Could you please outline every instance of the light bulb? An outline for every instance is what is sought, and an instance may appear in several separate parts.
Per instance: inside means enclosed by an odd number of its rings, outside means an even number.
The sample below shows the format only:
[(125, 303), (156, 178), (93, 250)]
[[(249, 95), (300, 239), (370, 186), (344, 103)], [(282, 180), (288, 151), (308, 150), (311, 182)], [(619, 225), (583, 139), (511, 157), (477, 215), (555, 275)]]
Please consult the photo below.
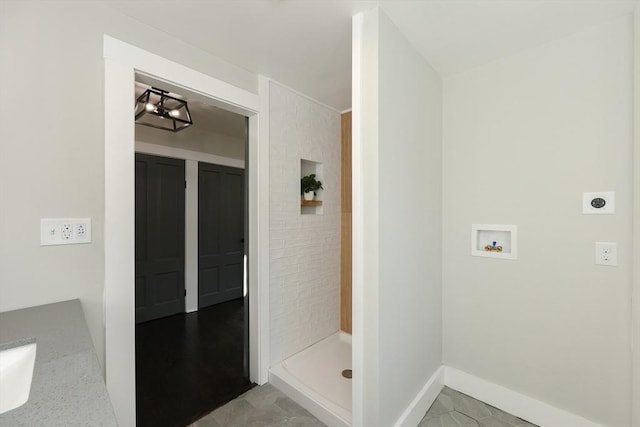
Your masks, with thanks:
[(148, 111), (152, 111), (156, 108), (155, 107), (153, 104), (149, 103), (148, 103), (145, 105), (145, 109)]
[(178, 117), (180, 114), (179, 110), (174, 110), (176, 109), (172, 110), (168, 113), (173, 117)]

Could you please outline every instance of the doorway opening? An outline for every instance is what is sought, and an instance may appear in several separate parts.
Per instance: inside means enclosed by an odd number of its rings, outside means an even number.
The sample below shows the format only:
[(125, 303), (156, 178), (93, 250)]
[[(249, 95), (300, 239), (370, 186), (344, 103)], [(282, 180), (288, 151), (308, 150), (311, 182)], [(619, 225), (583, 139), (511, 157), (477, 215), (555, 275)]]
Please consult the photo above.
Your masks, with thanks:
[[(137, 76), (153, 77), (161, 87), (174, 92), (189, 88), (189, 97), (200, 97), (223, 109), (249, 117), (249, 141), (246, 170), (249, 192), (247, 239), (244, 243), (248, 253), (247, 259), (249, 312), (250, 362), (249, 374), (252, 381), (261, 384), (267, 382), (269, 365), (269, 271), (268, 267), (269, 179), (268, 109), (264, 97), (106, 35), (103, 37), (105, 122), (105, 163), (104, 262), (105, 373), (107, 387), (119, 425), (136, 426), (135, 341), (135, 213), (134, 181), (135, 177), (135, 128), (132, 116), (131, 94)], [(268, 79), (258, 76), (258, 92), (264, 93)]]
[[(188, 103), (192, 125), (177, 132), (135, 124), (135, 236), (136, 414), (137, 426), (188, 425), (209, 412), (250, 389), (253, 385), (249, 378), (248, 302), (246, 272), (247, 189), (245, 171), (248, 136), (248, 118), (193, 98), (186, 88), (174, 93), (163, 91)], [(158, 83), (145, 76), (137, 76), (135, 99)]]

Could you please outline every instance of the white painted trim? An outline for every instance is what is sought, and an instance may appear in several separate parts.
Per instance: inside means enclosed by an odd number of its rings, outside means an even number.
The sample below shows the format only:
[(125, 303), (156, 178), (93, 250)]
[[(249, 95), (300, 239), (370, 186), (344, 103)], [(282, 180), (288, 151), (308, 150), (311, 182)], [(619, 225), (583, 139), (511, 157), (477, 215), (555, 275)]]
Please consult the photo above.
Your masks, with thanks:
[(501, 386), (479, 378), (455, 368), (446, 366), (444, 373), (444, 384), (449, 387), (525, 420), (543, 427), (604, 427), (578, 415), (568, 412)]
[(445, 367), (441, 366), (430, 378), (396, 422), (393, 427), (413, 427), (418, 425), (441, 391), (444, 385)]
[[(380, 11), (377, 7), (361, 15), (359, 24), (354, 17), (354, 32), (359, 25), (360, 34), (352, 38), (359, 44), (353, 48), (359, 54), (353, 58), (354, 99), (353, 104), (353, 171), (353, 256), (354, 260), (353, 287), (353, 330), (354, 372), (360, 372), (353, 394), (360, 405), (360, 418), (354, 418), (356, 427), (380, 427), (380, 414), (382, 410), (380, 375), (380, 339), (379, 262), (380, 258), (379, 189), (379, 114), (380, 110), (379, 99), (379, 39)], [(361, 370), (356, 371), (356, 363), (360, 364)]]
[(363, 299), (364, 288), (363, 279), (363, 224), (362, 191), (362, 162), (361, 107), (361, 73), (363, 26), (364, 15), (360, 13), (352, 17), (352, 164), (352, 322), (352, 369), (354, 374), (352, 380), (352, 427), (363, 427), (364, 413), (364, 383), (363, 379), (364, 369), (364, 347), (363, 324), (364, 320)]
[(231, 158), (205, 153), (175, 147), (171, 147), (140, 141), (135, 141), (135, 151), (141, 153), (187, 160), (200, 161), (219, 165), (245, 169), (245, 161), (243, 160)]
[[(188, 313), (194, 312), (198, 310), (198, 279), (199, 275), (198, 268), (198, 195), (198, 186), (199, 182), (198, 177), (198, 161), (190, 159), (185, 159), (185, 178), (186, 182), (185, 199), (185, 286), (186, 292), (185, 311)], [(136, 141), (136, 151), (139, 145)]]
[(340, 111), (334, 107), (328, 105), (312, 97), (275, 80), (268, 78), (269, 81), (282, 87), (296, 94), (297, 95), (315, 103), (337, 113), (340, 113)]
[[(122, 426), (135, 426), (136, 421), (135, 366), (135, 317), (134, 298), (135, 257), (134, 184), (135, 180), (134, 169), (134, 122), (131, 117), (131, 100), (134, 89), (134, 71), (130, 66), (105, 58), (105, 210), (104, 233), (105, 267), (105, 362), (106, 384), (118, 423)], [(121, 108), (124, 104), (129, 108)]]
[(250, 344), (250, 373), (252, 381), (261, 382), (269, 375), (263, 359), (269, 355), (261, 348), (264, 344), (268, 350), (268, 324), (263, 326), (260, 314), (269, 308), (259, 306), (268, 300), (268, 276), (265, 284), (261, 260), (269, 257), (268, 241), (262, 241), (268, 222), (268, 189), (268, 173), (264, 175), (265, 164), (268, 172), (268, 145), (265, 152), (259, 143), (258, 126), (260, 102), (259, 96), (105, 35), (103, 44), (105, 61), (105, 321), (105, 356), (107, 385), (119, 426), (136, 426), (135, 386), (134, 237), (134, 123), (131, 116), (131, 98), (133, 93), (136, 73), (150, 75), (157, 79), (186, 88), (209, 98), (215, 103), (226, 109), (249, 117), (249, 168), (247, 172), (250, 181), (249, 234), (249, 301), (250, 318), (258, 320), (249, 324)]
[[(260, 75), (258, 81), (260, 100), (260, 111), (259, 120), (249, 120), (249, 135), (259, 139), (259, 143), (250, 141), (249, 147), (250, 177), (249, 181), (250, 199), (257, 200), (258, 215), (252, 218), (260, 223), (254, 224), (253, 229), (259, 231), (259, 236), (250, 236), (250, 238), (259, 238), (259, 245), (250, 246), (250, 263), (254, 263), (254, 268), (250, 268), (250, 280), (259, 281), (261, 288), (258, 310), (252, 310), (251, 313), (259, 313), (252, 320), (250, 316), (250, 323), (252, 327), (260, 331), (252, 337), (262, 337), (260, 343), (254, 343), (249, 348), (259, 348), (258, 362), (259, 366), (259, 377), (253, 380), (260, 384), (267, 383), (270, 364), (270, 317), (269, 313), (270, 301), (270, 257), (269, 253), (270, 237), (269, 231), (270, 223), (269, 173), (270, 141), (270, 114), (270, 104), (269, 79)], [(256, 174), (252, 163), (252, 159), (260, 159)]]
[[(103, 41), (103, 54), (105, 59), (111, 59), (123, 65), (128, 65), (137, 72), (150, 75), (157, 79), (163, 80), (176, 85), (184, 87), (183, 81), (194, 82), (189, 87), (195, 92), (203, 95), (209, 99), (220, 101), (227, 110), (246, 115), (248, 111), (255, 113), (259, 111), (259, 97), (255, 94), (192, 69), (106, 35)], [(149, 70), (157, 70), (162, 72), (156, 73)]]
[(632, 426), (640, 427), (640, 0), (636, 6), (634, 13), (634, 113), (633, 181), (632, 185), (633, 197), (633, 236), (632, 263), (633, 267), (632, 280), (632, 322), (631, 326), (632, 358), (632, 405), (631, 412)]

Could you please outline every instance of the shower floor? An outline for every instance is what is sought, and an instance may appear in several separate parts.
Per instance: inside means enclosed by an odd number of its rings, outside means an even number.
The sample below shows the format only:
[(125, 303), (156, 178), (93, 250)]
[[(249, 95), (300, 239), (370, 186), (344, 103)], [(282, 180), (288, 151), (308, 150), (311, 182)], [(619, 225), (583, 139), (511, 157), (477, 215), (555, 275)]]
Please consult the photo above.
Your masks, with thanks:
[(338, 332), (294, 355), (270, 369), (270, 382), (329, 426), (337, 426), (342, 427), (351, 425), (352, 397), (351, 379), (342, 377), (342, 370), (351, 369), (352, 350), (351, 345), (351, 336), (343, 332)]

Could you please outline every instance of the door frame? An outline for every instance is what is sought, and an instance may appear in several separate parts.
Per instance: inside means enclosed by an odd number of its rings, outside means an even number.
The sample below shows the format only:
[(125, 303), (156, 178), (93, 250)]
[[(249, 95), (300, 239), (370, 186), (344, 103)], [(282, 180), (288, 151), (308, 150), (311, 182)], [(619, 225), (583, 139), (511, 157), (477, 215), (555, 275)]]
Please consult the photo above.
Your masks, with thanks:
[(633, 174), (632, 195), (633, 203), (632, 210), (633, 226), (632, 270), (631, 323), (631, 339), (632, 343), (631, 362), (632, 377), (631, 382), (631, 425), (640, 427), (640, 1), (638, 1), (634, 13), (633, 25), (634, 29), (633, 45), (634, 55), (633, 72), (634, 77), (633, 134), (634, 141), (633, 146)]
[[(268, 97), (255, 94), (108, 36), (104, 34), (103, 45), (105, 80), (104, 94), (105, 122), (105, 193), (104, 248), (105, 263), (104, 306), (106, 384), (119, 425), (136, 426), (135, 389), (135, 311), (134, 282), (135, 278), (134, 209), (134, 178), (135, 134), (132, 113), (134, 86), (137, 73), (181, 87), (205, 96), (218, 106), (249, 117), (249, 141), (246, 170), (249, 189), (248, 230), (248, 259), (250, 379), (261, 385), (268, 380), (269, 358), (269, 264), (269, 200)], [(258, 75), (259, 91), (268, 87), (268, 79)]]

